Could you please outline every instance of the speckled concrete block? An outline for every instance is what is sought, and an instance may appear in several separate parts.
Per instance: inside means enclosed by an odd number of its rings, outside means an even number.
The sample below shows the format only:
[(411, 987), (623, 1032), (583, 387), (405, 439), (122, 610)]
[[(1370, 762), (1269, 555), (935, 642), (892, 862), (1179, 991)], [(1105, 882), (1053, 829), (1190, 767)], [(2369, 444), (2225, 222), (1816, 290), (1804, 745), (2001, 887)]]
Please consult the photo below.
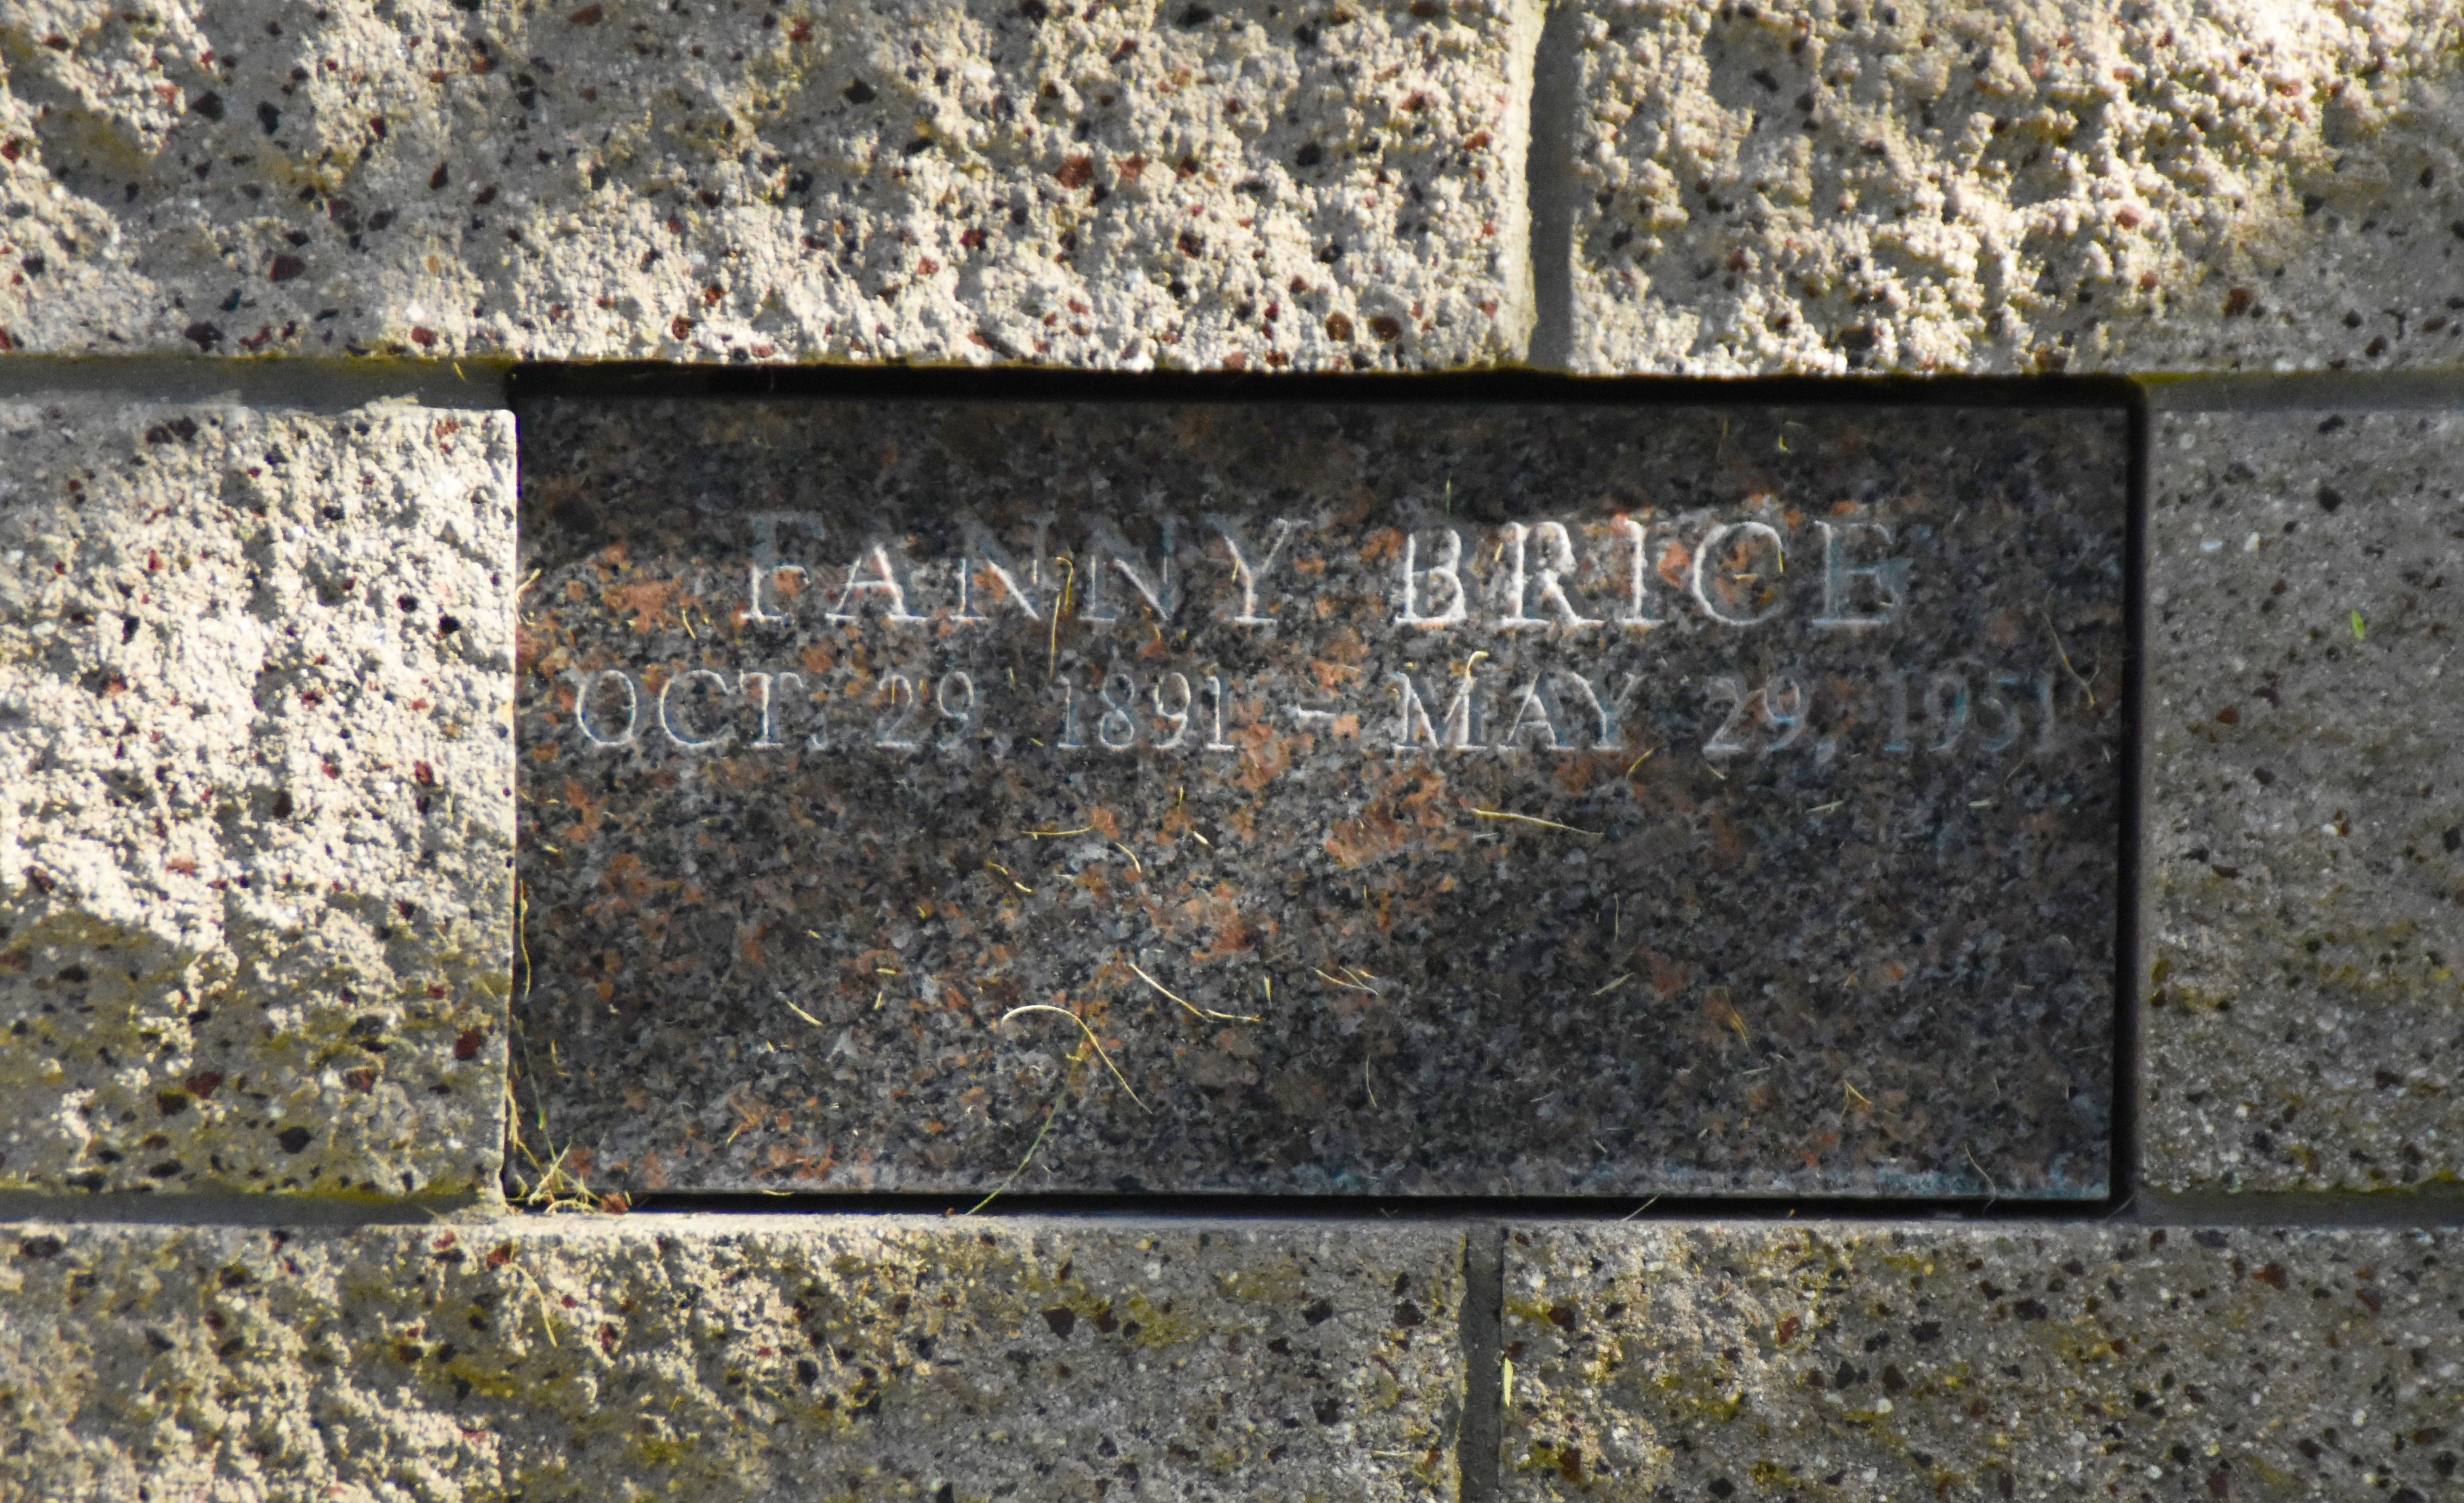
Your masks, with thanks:
[(1450, 1228), (1182, 1223), (1167, 1228), (990, 1220), (632, 1219), (506, 1222), (291, 1235), (267, 1230), (13, 1227), (0, 1250), (0, 1493), (52, 1499), (370, 1497), (555, 1500), (1153, 1497), (1401, 1500), (1455, 1497), (1463, 1234)]
[(2159, 414), (2152, 434), (2149, 873), (2152, 892), (2144, 1149), (2146, 1179), (2159, 1188), (2371, 1188), (2453, 1179), (2464, 1163), (2464, 418), (2449, 412)]
[(220, 1187), (363, 1195), (451, 1194), (491, 1185), (500, 1151), (504, 1005), (510, 971), (512, 425), (509, 416), (382, 406), (324, 417), (220, 407), (160, 408), (83, 397), (0, 404), (0, 1187), (104, 1189)]
[(2081, 0), (1789, 0), (1749, 6), (1692, 0), (1584, 0), (1566, 33), (1572, 50), (1572, 366), (1591, 372), (2101, 371), (2325, 369), (2454, 365), (2464, 350), (2464, 13), (2443, 0), (2352, 7), (2264, 0), (2163, 0), (2124, 7)]
[(1865, 1503), (1924, 1498), (2189, 1500), (2344, 1497), (2408, 1503), (2453, 1495), (2464, 1392), (2464, 1283), (2454, 1233), (2155, 1229), (2085, 1226), (1778, 1226), (1532, 1227), (1507, 1238), (1503, 1338), (1511, 1372), (1505, 1426), (1503, 1495), (1511, 1499), (1606, 1498)]
[(1075, 9), (1040, 0), (908, 0), (678, 8), (633, 0), (517, 7), (493, 0), (294, 6), (209, 0), (148, 13), (21, 4), (0, 18), (0, 189), (12, 215), (0, 257), (0, 347), (54, 352), (498, 354), (529, 359), (1025, 361), (1106, 367), (1427, 368), (1517, 358), (1530, 320), (1523, 175), (1537, 5), (1530, 0), (1430, 0), (1337, 9), (1221, 0)]

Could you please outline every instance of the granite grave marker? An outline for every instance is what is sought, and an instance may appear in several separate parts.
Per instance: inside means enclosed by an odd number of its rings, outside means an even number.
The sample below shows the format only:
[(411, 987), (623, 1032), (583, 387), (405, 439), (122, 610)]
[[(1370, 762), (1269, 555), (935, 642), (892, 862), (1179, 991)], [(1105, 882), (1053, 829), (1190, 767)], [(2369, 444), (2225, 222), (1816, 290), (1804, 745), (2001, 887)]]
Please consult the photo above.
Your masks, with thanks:
[(597, 1189), (1519, 1194), (2102, 1195), (2110, 1150), (2126, 642), (2125, 417), (2108, 409), (616, 398), (564, 396), (522, 411), (520, 796), (524, 966), (515, 1008), (523, 1121)]

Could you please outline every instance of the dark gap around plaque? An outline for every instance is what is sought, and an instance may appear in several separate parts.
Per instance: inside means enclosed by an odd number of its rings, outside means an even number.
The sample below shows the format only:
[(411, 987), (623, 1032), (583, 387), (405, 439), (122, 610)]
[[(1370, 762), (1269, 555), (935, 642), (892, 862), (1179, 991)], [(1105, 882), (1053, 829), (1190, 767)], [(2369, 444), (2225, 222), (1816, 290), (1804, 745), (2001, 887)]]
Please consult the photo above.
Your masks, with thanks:
[(666, 1192), (628, 1195), (623, 1214), (650, 1217), (711, 1214), (1018, 1218), (1097, 1220), (1113, 1217), (1163, 1221), (1251, 1220), (1482, 1225), (1532, 1221), (1577, 1221), (1589, 1224), (1815, 1221), (2047, 1224), (2100, 1220), (2116, 1207), (2112, 1202), (1968, 1198), (1787, 1196), (1496, 1197), (1463, 1196), (1202, 1195), (1004, 1193), (986, 1203), (982, 1197), (889, 1192), (851, 1193)]
[(2147, 948), (2147, 749), (2149, 742), (2145, 691), (2151, 647), (2147, 626), (2148, 599), (2151, 420), (2145, 391), (2134, 389), (2128, 407), (2126, 574), (2123, 598), (2126, 652), (2121, 743), (2122, 764), (2117, 915), (2111, 1165), (2107, 1202), (2117, 1211), (2130, 1206), (2138, 1197), (2142, 1161), (2142, 1107), (2145, 1097), (2143, 1028), (2151, 960)]
[[(1310, 1217), (2075, 1217), (2125, 1205), (2135, 1178), (2145, 408), (2126, 382), (1602, 382), (1517, 372), (1404, 379), (591, 366), (519, 370), (524, 652), (517, 673), (521, 907), (514, 1007), (519, 1121), (507, 1193), (552, 1197), (526, 1152), (642, 1211), (962, 1212)], [(1765, 939), (1820, 963), (1804, 975), (1758, 955)]]
[(2139, 410), (2145, 407), (2145, 392), (2129, 378), (2090, 376), (1991, 377), (1967, 376), (1775, 377), (1595, 377), (1522, 368), (1437, 373), (1292, 374), (1164, 370), (1130, 372), (915, 365), (684, 366), (661, 362), (607, 362), (521, 365), (506, 377), (507, 405), (517, 411), (555, 399), (827, 399), (1012, 402), (1237, 403), (1263, 407), (1443, 405), (1533, 403), (1631, 407), (1952, 408)]

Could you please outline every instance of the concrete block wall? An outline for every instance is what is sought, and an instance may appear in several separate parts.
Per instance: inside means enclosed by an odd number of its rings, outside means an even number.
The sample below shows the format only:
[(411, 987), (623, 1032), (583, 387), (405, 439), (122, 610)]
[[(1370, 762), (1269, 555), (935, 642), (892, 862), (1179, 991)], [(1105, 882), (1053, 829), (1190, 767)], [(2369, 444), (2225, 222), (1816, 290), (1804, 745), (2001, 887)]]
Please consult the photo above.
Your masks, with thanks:
[[(1060, 0), (271, 6), (224, 0), (110, 11), (29, 0), (0, 9), (0, 1497), (2443, 1497), (2463, 1449), (2456, 1176), (2464, 1167), (2464, 18), (2441, 2), (2080, 5), (2050, 0), (1065, 5)], [(2129, 382), (2144, 410), (2145, 656), (2124, 1194), (2094, 1211), (1821, 1205), (1274, 1207), (909, 1217), (847, 1206), (628, 1213), (506, 1204), (506, 1014), (518, 934), (512, 824), (516, 449), (504, 381), (525, 363), (610, 361), (1246, 372), (1565, 371), (1597, 378), (1950, 377)]]

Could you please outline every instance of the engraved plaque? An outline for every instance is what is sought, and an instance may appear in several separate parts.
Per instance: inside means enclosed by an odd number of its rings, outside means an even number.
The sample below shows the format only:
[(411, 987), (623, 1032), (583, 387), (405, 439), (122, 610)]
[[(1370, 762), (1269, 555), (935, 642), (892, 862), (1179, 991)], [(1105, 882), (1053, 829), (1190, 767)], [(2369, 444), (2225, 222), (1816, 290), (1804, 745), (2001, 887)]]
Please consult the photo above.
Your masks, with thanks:
[(516, 1007), (524, 1147), (605, 1190), (1606, 1194), (2102, 1195), (2110, 1158), (2127, 634), (2126, 419), (2117, 410), (1221, 402), (562, 399), (522, 412), (520, 767), (524, 962)]

